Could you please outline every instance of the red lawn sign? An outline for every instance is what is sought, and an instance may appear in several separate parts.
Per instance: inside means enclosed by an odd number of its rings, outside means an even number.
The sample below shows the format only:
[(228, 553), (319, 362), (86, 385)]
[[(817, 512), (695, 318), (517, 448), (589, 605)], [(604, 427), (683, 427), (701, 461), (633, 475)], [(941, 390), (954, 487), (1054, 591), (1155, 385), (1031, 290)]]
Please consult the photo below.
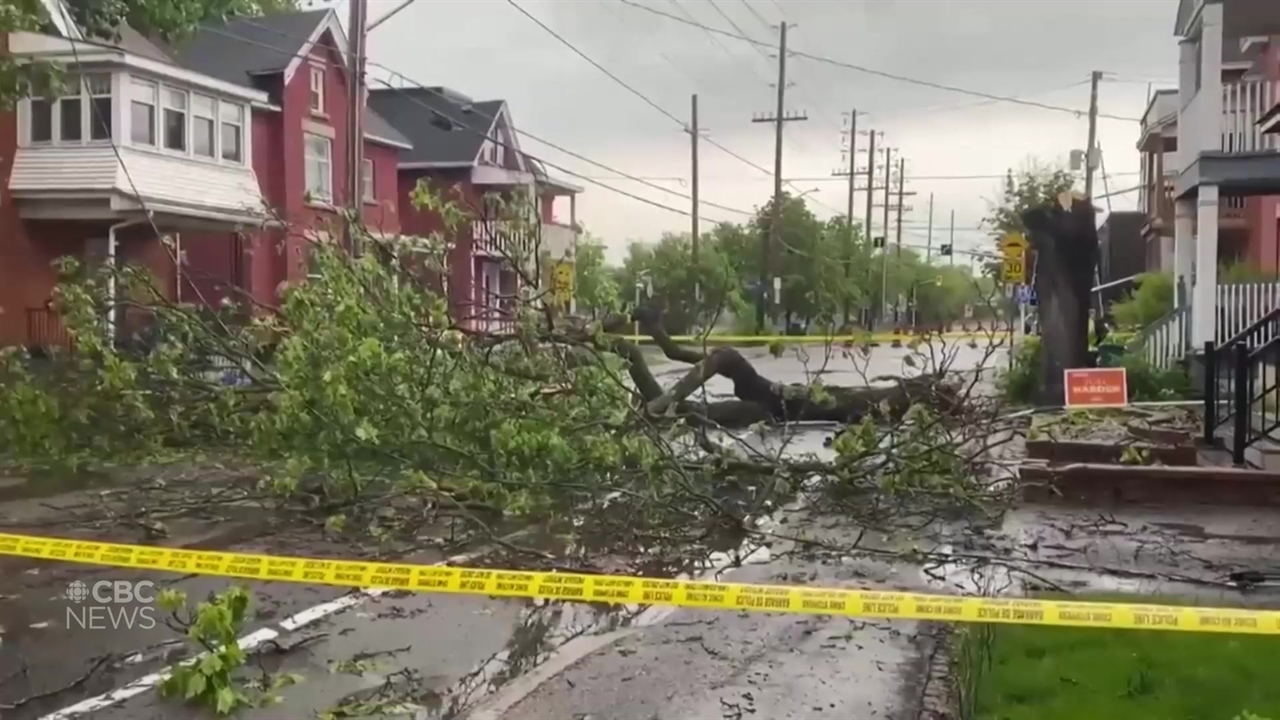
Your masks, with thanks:
[(1093, 408), (1122, 407), (1127, 405), (1127, 377), (1125, 368), (1079, 368), (1064, 370), (1064, 385), (1065, 407), (1070, 408)]

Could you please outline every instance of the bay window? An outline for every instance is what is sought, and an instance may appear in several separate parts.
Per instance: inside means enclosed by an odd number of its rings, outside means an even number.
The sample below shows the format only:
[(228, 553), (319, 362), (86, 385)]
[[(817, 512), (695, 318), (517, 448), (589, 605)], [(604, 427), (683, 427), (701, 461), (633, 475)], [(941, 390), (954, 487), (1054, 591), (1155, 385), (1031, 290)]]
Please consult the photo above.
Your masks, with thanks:
[(130, 111), (131, 133), (132, 143), (152, 146), (156, 146), (156, 111), (158, 91), (158, 84), (136, 79), (131, 83), (131, 107)]
[(332, 181), (333, 177), (332, 162), (332, 141), (328, 138), (315, 134), (305, 133), (305, 171), (306, 191), (312, 201), (328, 202), (332, 200)]

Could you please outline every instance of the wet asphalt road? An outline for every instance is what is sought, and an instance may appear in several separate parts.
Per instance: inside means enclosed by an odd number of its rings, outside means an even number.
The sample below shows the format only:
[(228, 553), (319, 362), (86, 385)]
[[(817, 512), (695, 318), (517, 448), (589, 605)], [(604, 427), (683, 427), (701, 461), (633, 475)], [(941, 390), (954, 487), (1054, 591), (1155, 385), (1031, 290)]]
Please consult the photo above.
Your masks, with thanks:
[[(434, 716), (452, 704), (466, 705), (506, 684), (510, 676), (537, 664), (568, 638), (616, 625), (618, 619), (583, 607), (532, 607), (530, 603), (461, 597), (388, 595), (358, 603), (299, 629), (280, 630), (281, 619), (342, 596), (341, 590), (311, 586), (252, 583), (255, 604), (250, 631), (272, 628), (279, 637), (261, 644), (263, 665), (305, 675), (305, 683), (284, 693), (284, 705), (247, 714), (249, 718), (301, 717), (386, 687), (411, 697)], [(666, 668), (689, 667), (662, 683), (683, 703), (704, 684), (689, 679), (696, 676), (740, 683), (743, 694), (763, 681), (772, 703), (827, 679), (832, 714), (862, 704), (886, 713), (902, 706), (905, 670), (914, 663), (913, 628), (862, 625), (842, 644), (828, 638), (847, 635), (855, 625), (844, 619), (704, 616), (709, 625), (697, 653), (687, 654), (688, 636), (679, 634), (684, 612), (670, 622), (642, 630), (631, 641)], [(69, 630), (65, 589), (72, 580), (148, 580), (181, 588), (194, 600), (225, 587), (227, 581), (49, 565), (9, 574), (0, 567), (0, 704), (23, 703), (18, 708), (0, 710), (6, 720), (39, 717), (128, 684), (165, 667), (172, 658), (177, 634), (162, 624), (150, 630)], [(803, 383), (820, 376), (824, 383), (858, 385), (878, 375), (910, 374), (919, 369), (902, 365), (907, 351), (878, 347), (869, 360), (796, 348), (775, 359), (762, 350), (747, 351), (761, 373), (777, 381)], [(107, 718), (184, 717), (187, 710), (158, 702), (149, 688), (112, 708), (96, 708), (78, 716)], [(845, 582), (847, 578), (789, 562), (733, 570), (748, 577), (811, 576), (812, 583)], [(325, 549), (278, 540), (235, 545), (238, 551), (325, 555)], [(603, 676), (615, 678), (620, 709), (660, 693), (627, 694), (621, 668)], [(972, 367), (985, 353), (961, 348), (954, 368)], [(668, 383), (686, 367), (669, 362), (654, 369)], [(707, 695), (688, 717), (705, 717), (701, 710), (720, 708), (720, 699)], [(851, 677), (836, 666), (859, 667), (860, 691), (837, 679)], [(798, 450), (821, 451), (822, 434), (814, 432)], [(730, 385), (718, 378), (707, 386), (710, 395), (728, 394)], [(122, 658), (83, 678), (106, 654)], [(413, 560), (431, 563), (441, 558), (423, 554)], [(753, 680), (739, 670), (745, 665), (756, 673)], [(847, 697), (835, 698), (842, 687)]]

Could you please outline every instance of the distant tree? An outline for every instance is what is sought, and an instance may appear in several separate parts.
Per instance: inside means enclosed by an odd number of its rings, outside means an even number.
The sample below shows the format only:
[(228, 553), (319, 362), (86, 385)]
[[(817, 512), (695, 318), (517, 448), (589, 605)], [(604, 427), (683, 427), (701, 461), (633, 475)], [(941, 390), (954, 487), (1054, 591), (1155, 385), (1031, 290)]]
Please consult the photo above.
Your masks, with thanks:
[(598, 317), (606, 313), (619, 310), (623, 304), (616, 269), (608, 264), (605, 254), (605, 247), (602, 241), (587, 234), (577, 241), (575, 261), (575, 294), (579, 312), (594, 317)]

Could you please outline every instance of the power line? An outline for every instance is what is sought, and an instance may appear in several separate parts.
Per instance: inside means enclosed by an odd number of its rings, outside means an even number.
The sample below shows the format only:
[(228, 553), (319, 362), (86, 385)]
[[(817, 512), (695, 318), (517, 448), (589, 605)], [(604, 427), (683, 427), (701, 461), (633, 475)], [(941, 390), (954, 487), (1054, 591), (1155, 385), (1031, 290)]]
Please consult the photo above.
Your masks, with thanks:
[[(998, 101), (1083, 116), (1088, 111), (1013, 97), (999, 95), (911, 77), (814, 54), (791, 50), (792, 55), (880, 77), (910, 84)], [(756, 45), (761, 45), (774, 49), (773, 45), (738, 34), (703, 25), (694, 21), (683, 19), (676, 16), (631, 0), (618, 0), (626, 5), (685, 24), (698, 25), (709, 31)], [(1098, 117), (1134, 122), (1140, 122), (1140, 118), (1099, 113)]]
[(749, 12), (763, 24), (768, 27), (772, 27), (772, 24), (757, 11), (754, 8), (747, 0), (740, 0), (743, 5), (747, 8)]
[[(404, 92), (406, 99), (424, 108), (434, 115), (447, 120), (454, 125), (487, 139), (509, 150), (520, 153), (530, 159), (613, 192), (665, 210), (687, 216), (689, 211), (673, 207), (606, 184), (590, 176), (565, 168), (512, 146), (502, 139), (474, 129), (456, 118), (426, 104)], [(689, 196), (655, 184), (594, 160), (525, 131), (521, 131), (521, 135), (601, 169), (660, 191), (687, 200)], [(206, 31), (277, 52), (287, 57), (311, 57), (292, 50), (258, 41), (215, 28), (205, 28)], [(416, 88), (430, 93), (460, 107), (465, 104), (434, 89), (418, 82), (394, 69), (380, 63), (368, 61), (369, 66), (382, 69), (411, 84)], [(753, 212), (703, 201), (704, 204), (747, 216), (755, 216)], [(385, 80), (376, 80), (390, 89), (403, 92), (404, 88), (398, 87)], [(493, 117), (473, 108), (473, 113), (492, 120)], [(723, 221), (704, 217), (704, 219), (717, 223)], [(281, 35), (293, 39), (283, 33), (276, 32)]]
[[(688, 130), (687, 123), (617, 76), (526, 10), (515, 0), (507, 0), (508, 4), (530, 20), (619, 85), (651, 107), (684, 129)], [(717, 149), (747, 165), (767, 175), (773, 175), (771, 171), (757, 164), (718, 142), (709, 136), (703, 139)], [(834, 212), (841, 212), (815, 198), (814, 202)], [(799, 192), (798, 188), (788, 182), (792, 189)]]

